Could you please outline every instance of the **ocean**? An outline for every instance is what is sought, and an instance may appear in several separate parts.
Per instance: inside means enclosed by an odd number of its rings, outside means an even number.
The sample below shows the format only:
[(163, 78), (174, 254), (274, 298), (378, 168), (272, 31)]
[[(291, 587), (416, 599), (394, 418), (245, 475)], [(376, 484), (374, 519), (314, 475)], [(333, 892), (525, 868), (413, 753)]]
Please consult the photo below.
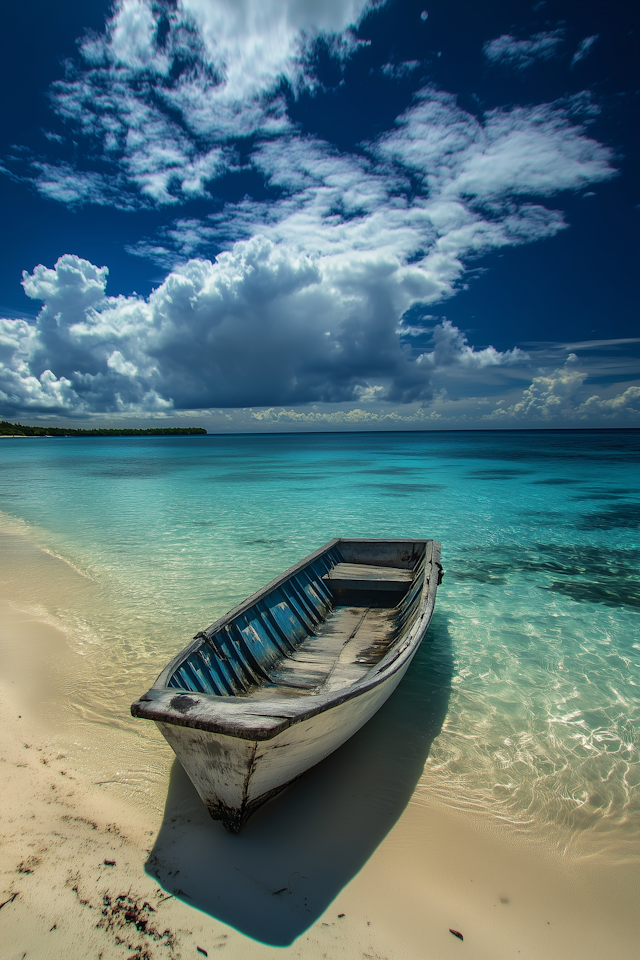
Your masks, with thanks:
[(167, 748), (151, 726), (130, 718), (127, 705), (149, 687), (162, 667), (195, 633), (287, 567), (333, 537), (427, 537), (441, 540), (444, 575), (430, 632), (386, 715), (387, 746), (396, 757), (376, 786), (382, 796), (404, 761), (416, 771), (410, 785), (411, 803), (434, 801), (498, 821), (563, 850), (608, 851), (625, 858), (637, 854), (640, 831), (640, 431), (557, 431), (389, 433), (3, 440), (0, 447), (0, 506), (4, 546), (0, 557), (6, 594), (19, 607), (64, 629), (73, 655), (55, 679), (64, 695), (55, 708), (76, 735), (77, 759), (91, 765), (91, 745), (107, 744), (117, 731), (120, 745), (115, 769), (104, 769), (126, 796), (150, 796), (159, 805), (166, 790)]

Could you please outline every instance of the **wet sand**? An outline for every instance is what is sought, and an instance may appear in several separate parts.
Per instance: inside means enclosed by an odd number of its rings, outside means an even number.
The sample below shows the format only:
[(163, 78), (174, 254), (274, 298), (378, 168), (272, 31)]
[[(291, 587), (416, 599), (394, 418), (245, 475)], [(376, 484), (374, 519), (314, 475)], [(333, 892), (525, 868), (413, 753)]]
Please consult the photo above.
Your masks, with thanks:
[[(0, 598), (0, 716), (3, 732), (0, 760), (3, 804), (0, 849), (0, 938), (3, 958), (166, 958), (216, 956), (251, 959), (275, 956), (417, 960), (456, 957), (600, 960), (607, 955), (623, 960), (637, 956), (639, 872), (620, 850), (563, 853), (510, 827), (415, 798), (398, 817), (378, 800), (375, 781), (356, 769), (367, 738), (349, 744), (255, 816), (240, 837), (232, 837), (208, 817), (184, 773), (150, 725), (133, 734), (128, 722), (101, 723), (91, 714), (68, 705), (81, 703), (82, 672), (93, 665), (69, 627), (62, 631), (47, 614), (48, 598), (38, 605), (38, 591), (50, 591), (67, 603), (87, 586), (63, 564), (18, 539), (0, 565), (6, 594)], [(130, 786), (120, 771), (120, 759), (147, 746), (151, 753), (148, 787)], [(329, 810), (327, 782), (338, 799)], [(26, 584), (18, 599), (16, 583)]]

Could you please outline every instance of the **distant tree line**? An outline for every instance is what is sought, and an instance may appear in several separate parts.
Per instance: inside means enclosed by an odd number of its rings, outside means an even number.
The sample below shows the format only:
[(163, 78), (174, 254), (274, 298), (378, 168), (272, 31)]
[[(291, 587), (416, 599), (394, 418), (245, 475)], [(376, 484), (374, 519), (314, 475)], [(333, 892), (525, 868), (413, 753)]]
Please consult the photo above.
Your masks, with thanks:
[(101, 428), (79, 429), (31, 426), (5, 421), (0, 421), (0, 435), (47, 437), (75, 437), (98, 436), (124, 437), (131, 436), (166, 436), (207, 435), (207, 430), (201, 427), (175, 427), (130, 429), (117, 429)]

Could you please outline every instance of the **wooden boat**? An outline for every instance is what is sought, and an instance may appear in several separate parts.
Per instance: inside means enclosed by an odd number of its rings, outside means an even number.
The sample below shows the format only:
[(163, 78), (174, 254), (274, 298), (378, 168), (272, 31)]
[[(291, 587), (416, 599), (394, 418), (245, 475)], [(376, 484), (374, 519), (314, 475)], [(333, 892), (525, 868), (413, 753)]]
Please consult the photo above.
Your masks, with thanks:
[(429, 626), (442, 573), (439, 543), (433, 540), (358, 540), (337, 538), (310, 555), (197, 635), (161, 673), (151, 689), (131, 706), (132, 715), (154, 721), (174, 751), (214, 819), (221, 819), (230, 832), (238, 832), (254, 811), (346, 741), (380, 708), (400, 682)]

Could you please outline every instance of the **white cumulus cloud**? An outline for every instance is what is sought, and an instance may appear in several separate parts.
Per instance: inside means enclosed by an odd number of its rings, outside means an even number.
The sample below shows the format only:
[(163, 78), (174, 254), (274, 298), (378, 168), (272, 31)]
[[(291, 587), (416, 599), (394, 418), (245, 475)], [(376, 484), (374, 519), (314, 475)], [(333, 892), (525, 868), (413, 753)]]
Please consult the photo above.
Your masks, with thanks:
[(481, 369), (485, 367), (520, 365), (526, 364), (529, 359), (528, 355), (518, 348), (503, 352), (498, 351), (492, 346), (478, 350), (468, 344), (466, 336), (447, 319), (433, 327), (432, 336), (433, 350), (422, 353), (417, 360), (420, 365), (434, 369), (441, 369), (453, 366), (458, 366), (469, 369)]
[(588, 388), (585, 384), (588, 374), (579, 368), (579, 360), (575, 353), (569, 355), (564, 365), (547, 374), (534, 377), (529, 387), (524, 390), (520, 400), (510, 405), (499, 403), (491, 414), (485, 415), (484, 419), (496, 421), (505, 425), (510, 421), (523, 421), (557, 423), (575, 420), (606, 423), (615, 420), (621, 423), (637, 423), (640, 416), (640, 387), (633, 385), (617, 395), (603, 399), (597, 394), (588, 395)]
[(579, 370), (576, 365), (577, 358), (575, 354), (570, 354), (564, 366), (547, 375), (535, 377), (518, 402), (508, 407), (498, 406), (489, 417), (498, 420), (517, 419), (554, 420), (560, 416), (573, 417), (575, 408), (575, 401), (579, 394), (587, 374)]
[(40, 265), (23, 279), (26, 294), (44, 303), (36, 322), (2, 320), (0, 395), (5, 407), (65, 411), (78, 413), (244, 406), (379, 398), (383, 379), (385, 395), (402, 400), (431, 396), (430, 372), (411, 361), (396, 332), (399, 317), (416, 298), (429, 291), (430, 281), (416, 268), (404, 267), (390, 256), (364, 256), (347, 264), (328, 262), (258, 236), (211, 260), (193, 260), (172, 272), (147, 299), (106, 295), (107, 270), (71, 254), (63, 256), (52, 269)]
[(640, 415), (640, 386), (632, 385), (620, 394), (610, 398), (602, 399), (597, 395), (592, 395), (577, 407), (575, 412), (576, 416), (587, 419), (595, 415), (601, 416), (608, 419), (617, 418), (622, 414), (634, 414), (636, 421)]
[(524, 40), (519, 40), (510, 34), (506, 34), (485, 43), (483, 50), (486, 58), (491, 64), (499, 63), (520, 70), (528, 69), (538, 60), (548, 60), (558, 55), (559, 49), (563, 42), (564, 29), (559, 28), (555, 30), (539, 32)]
[(260, 411), (252, 411), (250, 415), (251, 419), (263, 425), (290, 425), (307, 427), (328, 426), (391, 428), (419, 425), (423, 426), (440, 418), (423, 409), (407, 414), (401, 414), (394, 410), (385, 412), (364, 410), (356, 407), (350, 410), (337, 410), (329, 412), (315, 411), (305, 412), (282, 408), (278, 409), (272, 408)]
[(585, 38), (581, 41), (571, 61), (571, 67), (574, 67), (579, 62), (588, 56), (594, 43), (600, 35), (596, 34)]
[(194, 259), (173, 271), (148, 298), (106, 295), (107, 270), (71, 254), (61, 257), (53, 269), (40, 265), (22, 279), (27, 296), (45, 302), (35, 322), (2, 320), (0, 347), (0, 399), (5, 409), (92, 413), (122, 413), (357, 401), (366, 403), (428, 401), (433, 393), (432, 377), (440, 370), (466, 370), (528, 362), (527, 355), (518, 350), (501, 353), (490, 347), (476, 351), (457, 328), (447, 321), (433, 329), (433, 349), (416, 360), (403, 341), (402, 314), (431, 291), (432, 281), (418, 266), (403, 266), (393, 255), (367, 254), (346, 261), (310, 255), (263, 237), (254, 237), (211, 260)]

